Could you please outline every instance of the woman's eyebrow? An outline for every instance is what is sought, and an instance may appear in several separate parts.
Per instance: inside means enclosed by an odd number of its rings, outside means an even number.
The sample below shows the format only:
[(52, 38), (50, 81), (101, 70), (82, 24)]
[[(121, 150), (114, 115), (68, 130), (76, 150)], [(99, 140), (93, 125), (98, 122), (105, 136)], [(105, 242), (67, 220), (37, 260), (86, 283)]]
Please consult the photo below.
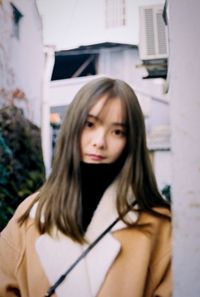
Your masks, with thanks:
[[(127, 126), (126, 122), (114, 122), (112, 123), (111, 124), (111, 125), (116, 126), (120, 126), (124, 128), (127, 128)], [(97, 116), (92, 114), (88, 114), (88, 118), (92, 118), (97, 121), (101, 122), (101, 119)]]
[(99, 117), (92, 114), (88, 114), (87, 118), (88, 117), (90, 117), (95, 119), (96, 120), (100, 120)]
[(113, 122), (112, 125), (115, 126), (120, 126), (124, 128), (127, 128), (127, 124), (124, 122)]

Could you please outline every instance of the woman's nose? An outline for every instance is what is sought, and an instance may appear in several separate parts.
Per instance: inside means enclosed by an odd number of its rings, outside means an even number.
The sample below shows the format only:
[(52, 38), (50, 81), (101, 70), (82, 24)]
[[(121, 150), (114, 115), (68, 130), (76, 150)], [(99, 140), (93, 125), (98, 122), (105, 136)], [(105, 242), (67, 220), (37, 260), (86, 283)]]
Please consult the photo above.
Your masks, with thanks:
[(106, 144), (105, 134), (104, 131), (99, 129), (99, 130), (94, 133), (92, 141), (92, 145), (95, 147), (99, 148), (103, 149), (101, 148), (105, 148)]

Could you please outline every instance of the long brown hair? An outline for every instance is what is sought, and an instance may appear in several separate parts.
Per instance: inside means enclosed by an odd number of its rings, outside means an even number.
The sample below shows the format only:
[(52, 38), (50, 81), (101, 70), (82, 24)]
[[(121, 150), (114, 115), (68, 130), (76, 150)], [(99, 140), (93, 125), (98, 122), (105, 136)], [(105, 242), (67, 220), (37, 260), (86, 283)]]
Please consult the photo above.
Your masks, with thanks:
[[(80, 242), (84, 242), (84, 235), (81, 228), (81, 203), (80, 180), (80, 135), (90, 110), (101, 96), (107, 95), (107, 100), (114, 97), (119, 97), (126, 114), (127, 130), (127, 134), (126, 157), (119, 178), (117, 197), (117, 209), (120, 216), (122, 217), (124, 213), (130, 206), (127, 200), (127, 196), (128, 190), (131, 186), (137, 202), (139, 209), (154, 212), (152, 208), (157, 207), (168, 207), (168, 203), (163, 199), (158, 190), (146, 145), (146, 138), (143, 114), (135, 94), (131, 87), (122, 80), (103, 77), (91, 81), (81, 88), (75, 97), (67, 111), (57, 142), (54, 161), (51, 173), (46, 182), (41, 189), (37, 197), (38, 205), (36, 215), (36, 223), (41, 233), (47, 232), (50, 233), (53, 226), (55, 226), (62, 232), (76, 241)], [(27, 217), (29, 210), (21, 218), (21, 222)], [(43, 217), (42, 223), (41, 216)]]

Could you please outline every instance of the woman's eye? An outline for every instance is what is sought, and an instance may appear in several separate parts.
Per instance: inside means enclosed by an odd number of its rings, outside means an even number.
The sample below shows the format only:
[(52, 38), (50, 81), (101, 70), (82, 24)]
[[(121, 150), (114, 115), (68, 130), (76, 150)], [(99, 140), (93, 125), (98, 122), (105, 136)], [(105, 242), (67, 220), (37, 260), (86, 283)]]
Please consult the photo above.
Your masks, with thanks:
[(114, 134), (117, 136), (125, 136), (125, 131), (119, 129), (115, 129), (117, 130), (114, 130)]
[(94, 126), (94, 123), (90, 121), (87, 120), (86, 123), (86, 127), (91, 128)]

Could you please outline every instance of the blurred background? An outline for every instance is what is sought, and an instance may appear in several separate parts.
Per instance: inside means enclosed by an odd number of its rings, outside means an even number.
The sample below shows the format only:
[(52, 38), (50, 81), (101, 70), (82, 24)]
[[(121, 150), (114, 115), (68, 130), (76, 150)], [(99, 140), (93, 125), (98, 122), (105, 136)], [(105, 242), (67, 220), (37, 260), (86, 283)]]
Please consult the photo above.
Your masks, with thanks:
[(26, 197), (38, 189), (50, 173), (56, 139), (65, 113), (76, 92), (86, 83), (95, 77), (106, 76), (123, 79), (132, 86), (138, 97), (143, 111), (146, 127), (148, 149), (151, 158), (159, 188), (165, 198), (172, 201), (173, 221), (173, 244), (174, 296), (181, 297), (187, 296), (195, 297), (200, 296), (200, 284), (198, 280), (200, 273), (200, 196), (200, 120), (199, 76), (200, 56), (200, 21), (199, 17), (200, 5), (199, 1), (173, 0), (46, 0), (0, 0), (0, 230), (4, 227), (19, 203)]

